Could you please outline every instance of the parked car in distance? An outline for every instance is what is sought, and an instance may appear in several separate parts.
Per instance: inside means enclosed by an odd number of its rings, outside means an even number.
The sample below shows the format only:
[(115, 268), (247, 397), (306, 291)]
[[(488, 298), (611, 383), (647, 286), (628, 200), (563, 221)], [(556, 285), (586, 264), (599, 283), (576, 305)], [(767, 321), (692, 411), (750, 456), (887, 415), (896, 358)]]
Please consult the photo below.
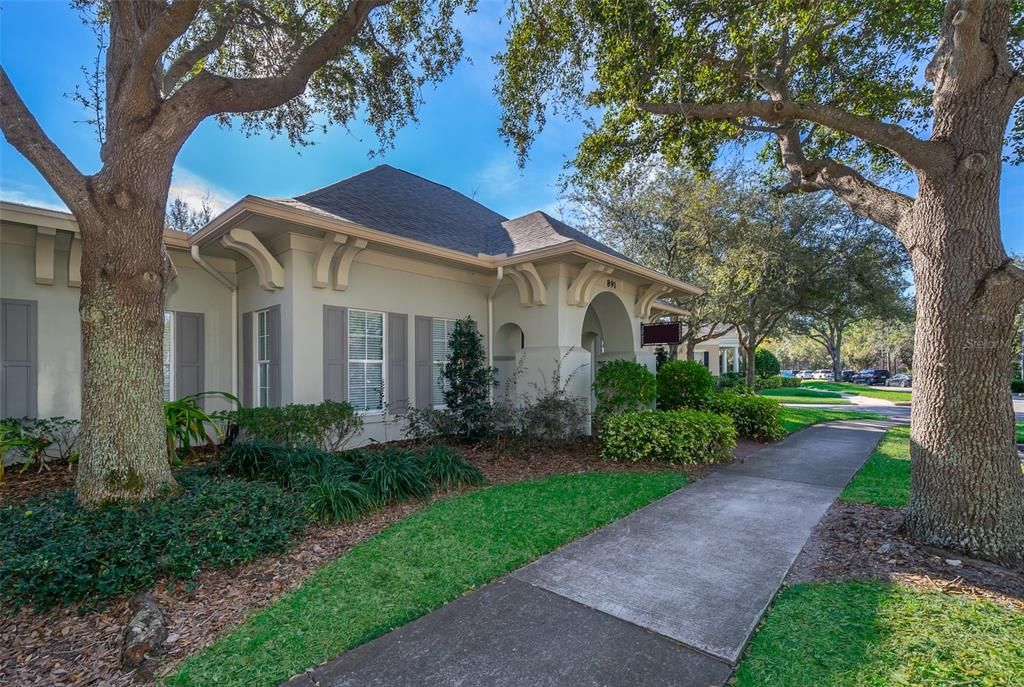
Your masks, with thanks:
[(847, 370), (842, 370), (842, 382), (851, 382), (856, 373), (854, 370)]
[(780, 376), (787, 378), (796, 378), (796, 373), (792, 370), (780, 370)]
[(813, 371), (811, 379), (817, 380), (832, 381), (834, 376), (831, 370), (824, 369)]
[(801, 379), (812, 379), (813, 371), (811, 370), (803, 370), (798, 372), (795, 376)]
[(908, 373), (901, 373), (894, 375), (887, 380), (885, 384), (886, 386), (895, 387), (910, 388), (912, 385), (912, 375)]
[(864, 369), (857, 373), (852, 379), (853, 383), (872, 385), (883, 385), (891, 375), (888, 370), (876, 369)]

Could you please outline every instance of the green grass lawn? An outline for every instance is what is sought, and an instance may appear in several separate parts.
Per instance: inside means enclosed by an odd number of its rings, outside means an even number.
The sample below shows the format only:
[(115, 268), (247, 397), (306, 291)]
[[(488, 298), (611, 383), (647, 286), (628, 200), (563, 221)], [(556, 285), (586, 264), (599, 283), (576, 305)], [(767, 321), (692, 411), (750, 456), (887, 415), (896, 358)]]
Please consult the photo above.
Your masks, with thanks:
[(686, 477), (672, 472), (634, 473), (609, 472), (557, 476), (548, 479), (482, 489), (438, 502), (395, 524), (320, 569), (298, 589), (253, 616), (202, 653), (187, 660), (166, 682), (170, 685), (275, 685), (291, 676), (398, 627), (578, 537), (683, 486)]
[(909, 498), (910, 476), (910, 426), (892, 428), (886, 433), (876, 449), (865, 464), (853, 478), (839, 498), (843, 501), (874, 504), (885, 507), (896, 508), (907, 506)]
[(734, 679), (736, 687), (762, 687), (769, 685), (792, 687), (962, 687), (990, 687), (1024, 685), (1024, 614), (988, 602), (885, 583), (845, 582), (795, 585), (784, 589), (776, 598), (746, 652)]
[(913, 394), (908, 391), (889, 391), (874, 389), (865, 385), (820, 381), (804, 381), (801, 388), (808, 388), (847, 393), (894, 402), (898, 405), (909, 405)]
[(849, 400), (842, 397), (840, 393), (835, 392), (801, 388), (779, 388), (777, 389), (766, 389), (759, 392), (760, 395), (771, 398), (779, 403), (800, 404), (826, 404), (835, 405), (848, 404)]
[(781, 414), (781, 422), (787, 433), (791, 434), (797, 431), (818, 423), (839, 420), (872, 420), (887, 419), (882, 415), (876, 413), (845, 410), (837, 410), (817, 408), (801, 408), (783, 407)]

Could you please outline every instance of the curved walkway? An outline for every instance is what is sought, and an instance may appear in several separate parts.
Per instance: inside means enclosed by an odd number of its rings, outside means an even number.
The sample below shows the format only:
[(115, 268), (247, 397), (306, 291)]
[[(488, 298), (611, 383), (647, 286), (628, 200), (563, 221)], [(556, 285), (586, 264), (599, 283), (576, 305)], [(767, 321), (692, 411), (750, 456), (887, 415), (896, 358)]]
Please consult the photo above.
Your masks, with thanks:
[(820, 518), (871, 453), (890, 422), (846, 421), (811, 427), (676, 492), (430, 614), (289, 681), (289, 686), (522, 685), (644, 685), (707, 686), (725, 684), (760, 618)]

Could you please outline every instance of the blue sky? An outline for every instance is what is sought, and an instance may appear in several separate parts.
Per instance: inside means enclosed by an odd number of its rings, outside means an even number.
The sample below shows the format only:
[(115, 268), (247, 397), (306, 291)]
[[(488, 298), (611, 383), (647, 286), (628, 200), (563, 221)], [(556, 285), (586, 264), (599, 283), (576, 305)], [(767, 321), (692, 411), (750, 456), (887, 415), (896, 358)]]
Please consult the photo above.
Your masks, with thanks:
[[(481, 0), (478, 13), (460, 19), (469, 60), (460, 65), (452, 77), (424, 93), (426, 101), (419, 114), (420, 122), (399, 132), (394, 148), (371, 160), (366, 153), (377, 146), (372, 132), (356, 124), (350, 132), (338, 126), (315, 138), (316, 145), (295, 150), (285, 139), (266, 136), (247, 138), (236, 129), (225, 129), (207, 120), (179, 153), (172, 193), (194, 202), (208, 191), (216, 210), (246, 194), (289, 197), (332, 182), (385, 162), (455, 188), (509, 217), (540, 208), (557, 215), (559, 189), (557, 181), (565, 160), (573, 155), (585, 129), (580, 122), (552, 120), (535, 144), (525, 170), (518, 170), (514, 154), (497, 135), (499, 111), (492, 89), (496, 69), (490, 57), (501, 48), (505, 30), (502, 4), (494, 0)], [(17, 88), (46, 131), (82, 171), (91, 172), (100, 166), (93, 128), (78, 122), (86, 116), (79, 106), (64, 96), (82, 82), (81, 67), (95, 59), (95, 45), (91, 32), (64, 0), (0, 0), (0, 60)], [(60, 201), (30, 164), (5, 142), (0, 142), (0, 196), (7, 200), (59, 207)], [(1005, 168), (1002, 203), (1004, 240), (1009, 250), (1024, 253), (1024, 168)]]

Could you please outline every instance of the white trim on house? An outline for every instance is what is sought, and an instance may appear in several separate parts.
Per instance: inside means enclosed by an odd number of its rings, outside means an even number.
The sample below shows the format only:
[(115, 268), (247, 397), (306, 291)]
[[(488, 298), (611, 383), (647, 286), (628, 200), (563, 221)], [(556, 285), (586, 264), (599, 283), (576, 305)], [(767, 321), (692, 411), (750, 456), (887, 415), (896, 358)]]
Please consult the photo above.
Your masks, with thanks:
[(271, 396), (271, 376), (270, 372), (272, 352), (271, 353), (272, 337), (270, 326), (270, 309), (262, 309), (253, 313), (253, 376), (253, 397), (254, 405), (258, 407), (269, 407)]

